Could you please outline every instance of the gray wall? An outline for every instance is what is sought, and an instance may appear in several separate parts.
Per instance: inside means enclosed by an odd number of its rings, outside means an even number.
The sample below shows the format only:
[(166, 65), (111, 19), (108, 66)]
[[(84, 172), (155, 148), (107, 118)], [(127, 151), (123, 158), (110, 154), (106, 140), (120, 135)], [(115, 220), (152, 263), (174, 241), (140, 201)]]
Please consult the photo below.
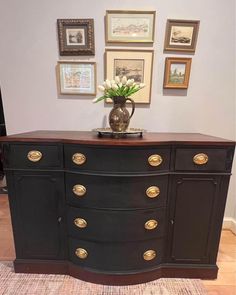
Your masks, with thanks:
[[(97, 62), (98, 74), (98, 84), (103, 81), (104, 28), (104, 17), (106, 9), (134, 9), (157, 10), (157, 17), (154, 49), (155, 51), (154, 62), (152, 96), (150, 105), (138, 107), (132, 119), (131, 126), (144, 128), (150, 131), (171, 132), (199, 132), (235, 140), (235, 11), (235, 0), (201, 0), (197, 1), (181, 0), (145, 0), (114, 1), (76, 0), (43, 0), (39, 1), (33, 0), (0, 0), (1, 7), (0, 12), (0, 83), (2, 90), (7, 129), (9, 134), (31, 130), (40, 129), (87, 130), (100, 127), (106, 122), (110, 108), (101, 103), (97, 104), (91, 104), (92, 98), (87, 98), (72, 96), (61, 96), (57, 94), (55, 67), (59, 59), (58, 48), (56, 22), (57, 18), (95, 18), (95, 28), (96, 56), (92, 58), (82, 57), (81, 60), (91, 60)], [(166, 18), (187, 19), (197, 19), (201, 21), (196, 53), (193, 57), (189, 88), (188, 91), (163, 90), (164, 60), (166, 56), (177, 56), (173, 54), (163, 54), (163, 48)], [(236, 218), (235, 193), (235, 182), (232, 178), (229, 194), (226, 216)], [(184, 54), (178, 54), (179, 56), (191, 56)]]

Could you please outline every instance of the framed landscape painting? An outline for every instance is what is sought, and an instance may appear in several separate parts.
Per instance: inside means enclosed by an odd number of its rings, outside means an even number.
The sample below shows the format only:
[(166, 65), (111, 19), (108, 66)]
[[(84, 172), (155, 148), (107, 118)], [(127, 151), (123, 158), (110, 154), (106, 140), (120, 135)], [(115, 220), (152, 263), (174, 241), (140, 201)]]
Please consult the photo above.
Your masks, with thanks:
[(57, 19), (58, 31), (59, 49), (61, 57), (66, 55), (70, 56), (75, 55), (95, 55), (94, 34), (94, 23), (93, 19)]
[(180, 58), (172, 57), (170, 58), (166, 58), (165, 68), (164, 83), (164, 88), (177, 89), (187, 89), (188, 87), (190, 74), (191, 64), (192, 59), (190, 58)]
[(106, 29), (106, 43), (154, 43), (155, 21), (156, 11), (137, 11), (108, 10), (106, 13), (106, 21), (105, 25)]
[(57, 67), (58, 67), (59, 89), (61, 94), (87, 95), (96, 95), (96, 62), (87, 62), (65, 61), (59, 61)]
[[(124, 50), (108, 49), (105, 53), (105, 79), (113, 80), (118, 75), (121, 79), (124, 75), (129, 79), (134, 79), (134, 82), (138, 84), (143, 83), (145, 84), (145, 87), (133, 95), (131, 99), (134, 99), (135, 103), (150, 103), (151, 95), (152, 78), (153, 58), (153, 50)], [(112, 102), (108, 98), (107, 102)]]
[(192, 21), (186, 20), (169, 20), (171, 19), (167, 20), (166, 31), (164, 50), (167, 51), (174, 51), (191, 52), (195, 52), (196, 46), (199, 27), (200, 21), (196, 20)]

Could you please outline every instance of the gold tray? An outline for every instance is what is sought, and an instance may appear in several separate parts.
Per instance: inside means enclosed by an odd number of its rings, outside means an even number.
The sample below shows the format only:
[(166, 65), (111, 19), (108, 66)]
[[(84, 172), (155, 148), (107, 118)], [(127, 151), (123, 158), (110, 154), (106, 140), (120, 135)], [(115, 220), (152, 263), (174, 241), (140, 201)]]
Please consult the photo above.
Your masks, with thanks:
[(138, 128), (129, 128), (125, 131), (120, 132), (112, 131), (111, 128), (98, 128), (91, 130), (97, 132), (99, 137), (105, 136), (116, 137), (126, 137), (128, 135), (139, 135), (137, 136), (142, 137), (144, 132), (146, 132), (146, 130)]

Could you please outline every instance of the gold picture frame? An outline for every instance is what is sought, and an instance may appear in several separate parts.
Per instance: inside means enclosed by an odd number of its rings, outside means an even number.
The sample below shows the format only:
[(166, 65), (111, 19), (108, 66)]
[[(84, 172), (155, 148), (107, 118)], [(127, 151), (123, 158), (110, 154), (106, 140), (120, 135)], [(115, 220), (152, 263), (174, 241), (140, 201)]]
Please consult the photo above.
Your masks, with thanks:
[(189, 84), (190, 73), (191, 67), (192, 58), (186, 58), (168, 57), (170, 58), (166, 58), (165, 66), (164, 83), (163, 87), (165, 88), (174, 89), (187, 89)]
[(164, 50), (165, 51), (173, 51), (190, 52), (194, 53), (196, 49), (196, 46), (199, 28), (200, 22), (199, 20), (181, 20), (167, 19), (165, 39)]
[[(135, 102), (135, 103), (146, 104), (150, 103), (151, 97), (152, 80), (153, 62), (153, 50), (138, 50), (116, 49), (107, 49), (105, 52), (105, 63), (104, 61), (105, 69), (104, 71), (105, 75), (105, 79), (113, 80), (116, 76), (125, 76), (129, 79), (134, 79), (136, 83), (144, 83), (145, 87), (133, 95), (132, 98)], [(111, 100), (107, 98), (106, 102), (111, 102)]]
[(67, 61), (59, 61), (57, 65), (57, 71), (59, 92), (60, 94), (83, 95), (88, 95), (92, 96), (96, 95), (96, 63), (94, 62)]
[(112, 43), (154, 43), (155, 25), (156, 11), (145, 11), (123, 10), (107, 10), (105, 20), (105, 38), (107, 44)]

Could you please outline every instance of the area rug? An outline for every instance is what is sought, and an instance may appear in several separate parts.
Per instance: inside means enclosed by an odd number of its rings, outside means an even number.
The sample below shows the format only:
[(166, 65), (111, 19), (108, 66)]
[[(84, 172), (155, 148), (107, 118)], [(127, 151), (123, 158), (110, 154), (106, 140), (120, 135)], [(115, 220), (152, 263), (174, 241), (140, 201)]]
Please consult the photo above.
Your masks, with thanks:
[(160, 279), (148, 283), (129, 286), (108, 286), (89, 283), (64, 275), (53, 275), (31, 274), (15, 274), (14, 272), (12, 263), (8, 262), (0, 262), (0, 295), (206, 295), (207, 293), (203, 285), (200, 280), (180, 279)]

